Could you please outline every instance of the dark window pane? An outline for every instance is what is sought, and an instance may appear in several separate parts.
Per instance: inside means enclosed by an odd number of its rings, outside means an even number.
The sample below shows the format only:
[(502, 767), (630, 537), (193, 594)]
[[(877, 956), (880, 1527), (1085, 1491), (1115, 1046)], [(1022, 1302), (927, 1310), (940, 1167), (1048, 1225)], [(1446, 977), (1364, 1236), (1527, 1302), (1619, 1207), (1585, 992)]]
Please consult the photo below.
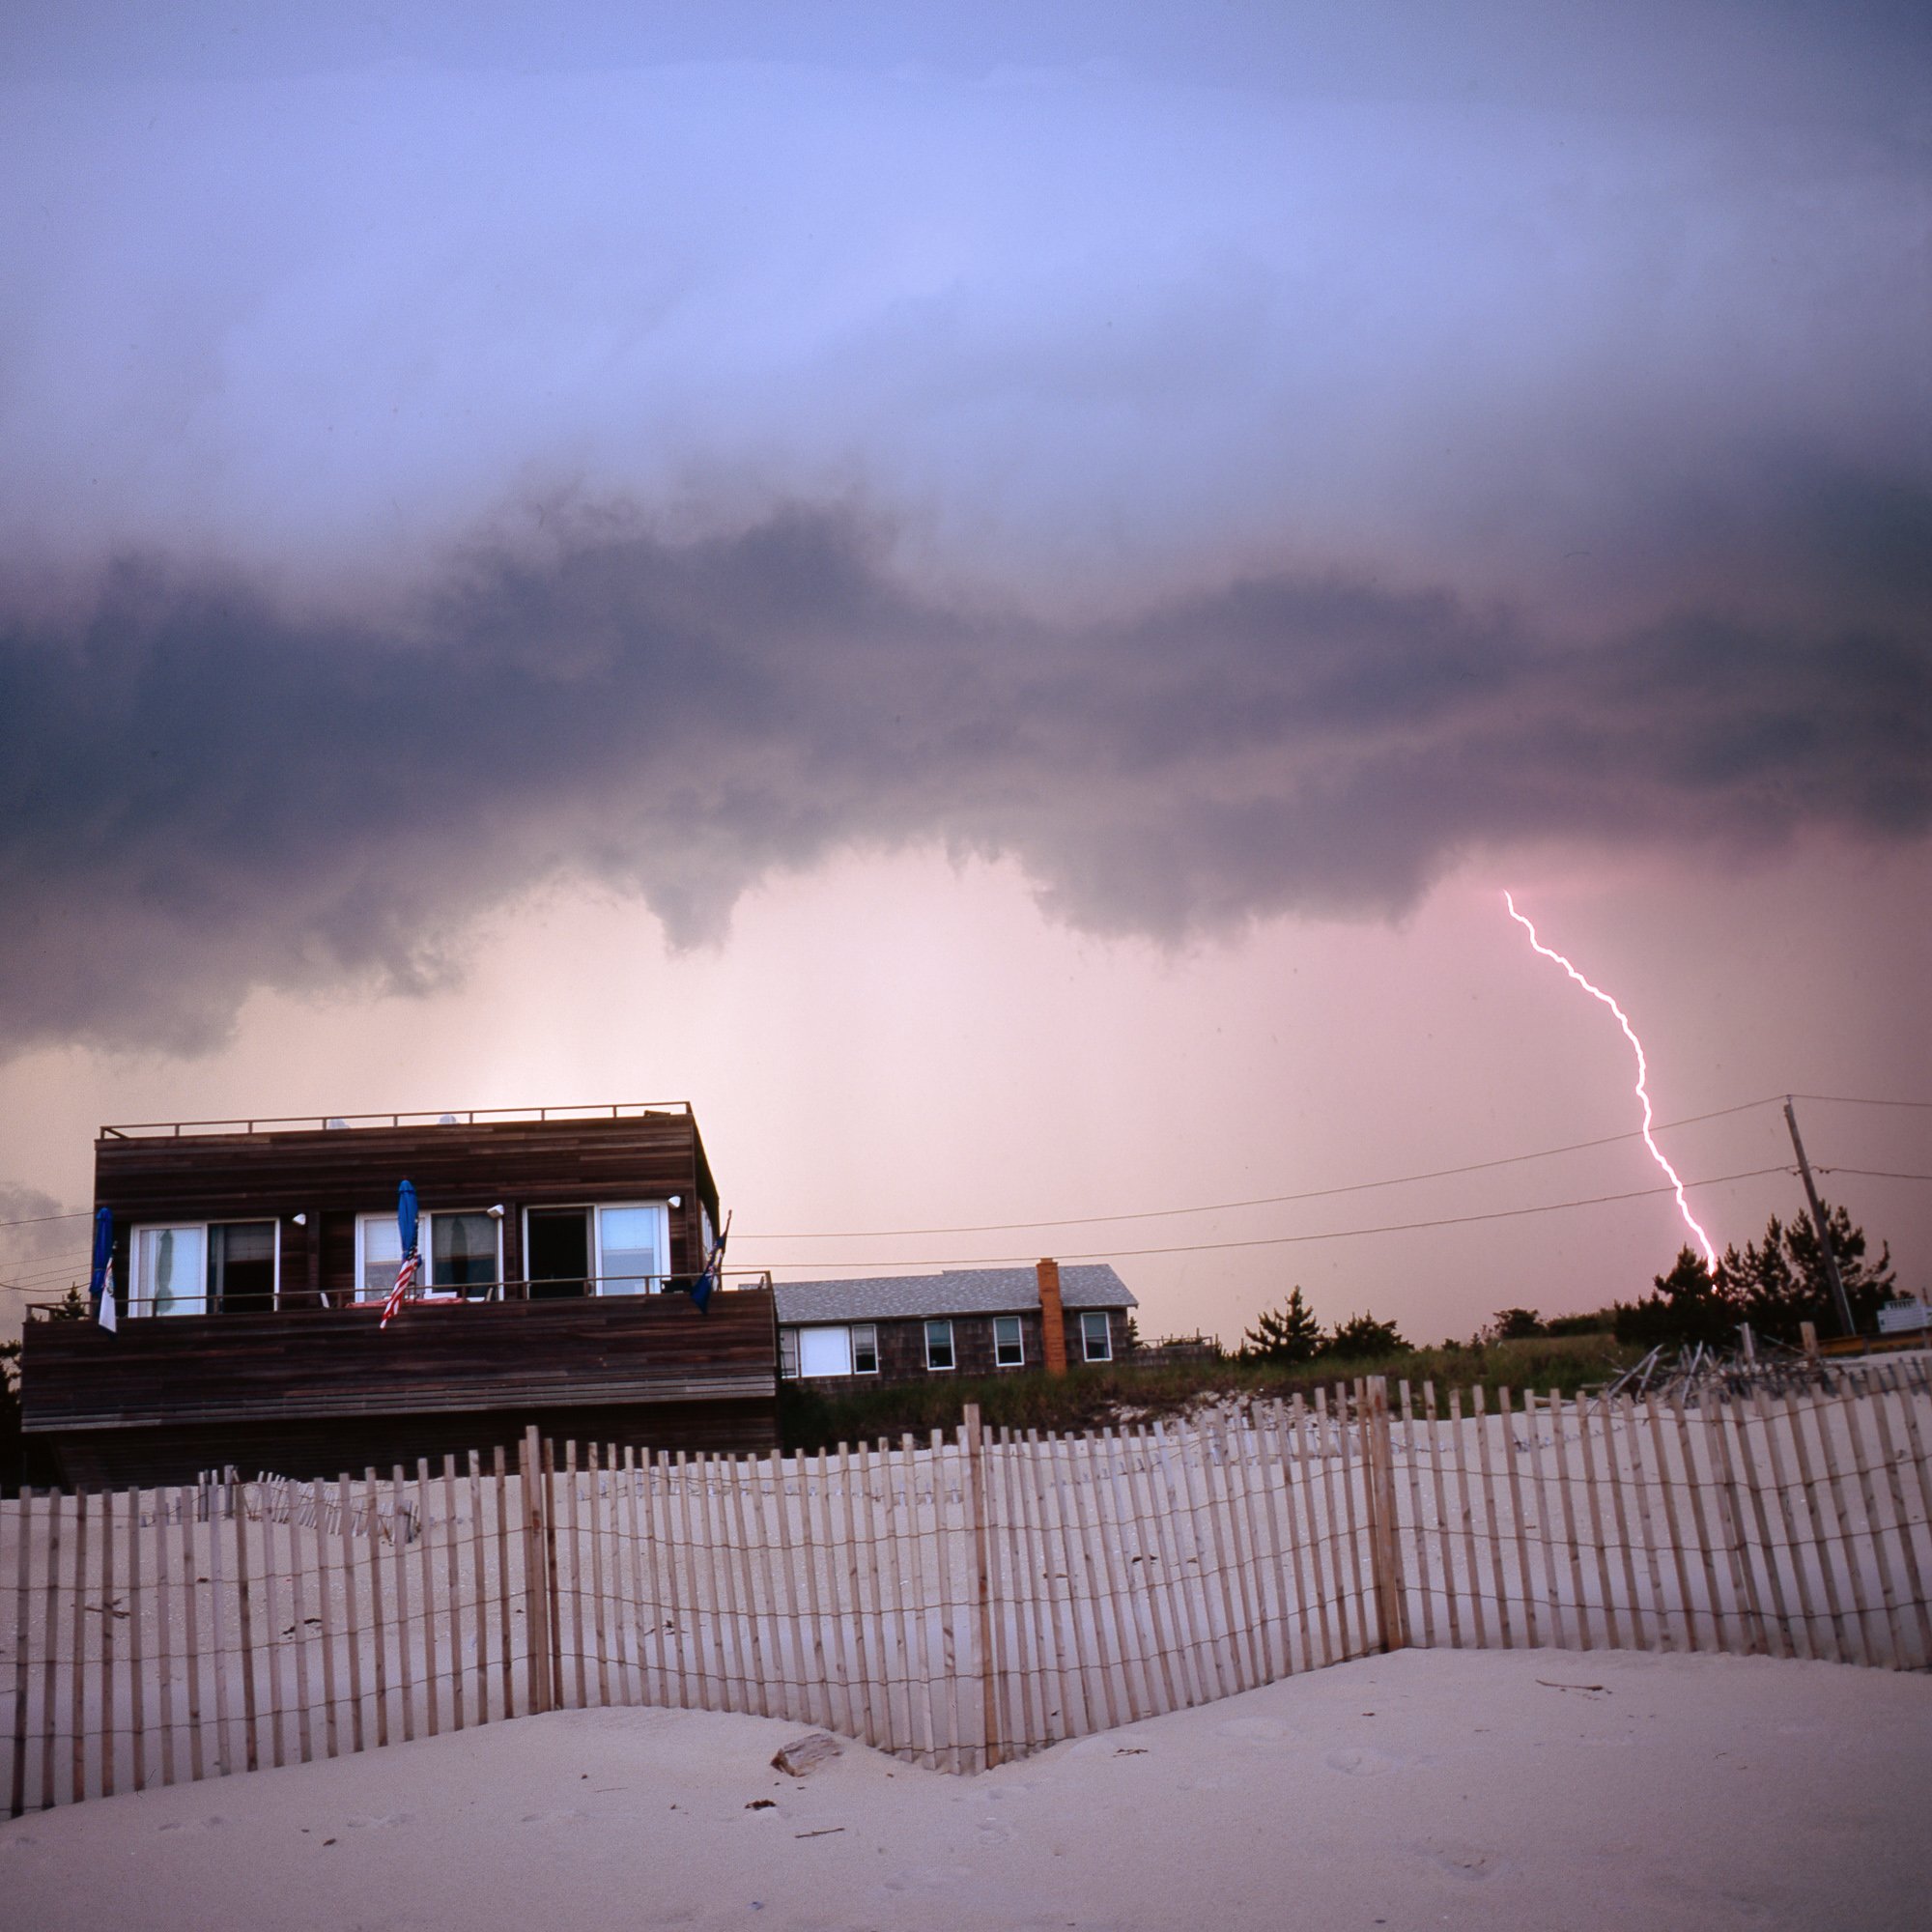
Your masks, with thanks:
[(925, 1325), (927, 1368), (933, 1370), (951, 1370), (953, 1366), (952, 1332), (951, 1321), (928, 1321)]
[(274, 1305), (275, 1223), (270, 1222), (215, 1225), (209, 1229), (209, 1286), (211, 1310), (225, 1313), (269, 1312)]
[(995, 1354), (996, 1365), (1003, 1367), (1023, 1365), (1023, 1349), (1021, 1321), (1017, 1316), (995, 1317), (994, 1323)]
[(432, 1220), (432, 1286), (439, 1290), (458, 1289), (469, 1293), (485, 1290), (497, 1280), (497, 1222), (485, 1212), (469, 1213), (437, 1213)]
[(587, 1293), (590, 1263), (589, 1210), (579, 1208), (530, 1210), (528, 1216), (526, 1272), (529, 1278), (531, 1298), (581, 1296)]

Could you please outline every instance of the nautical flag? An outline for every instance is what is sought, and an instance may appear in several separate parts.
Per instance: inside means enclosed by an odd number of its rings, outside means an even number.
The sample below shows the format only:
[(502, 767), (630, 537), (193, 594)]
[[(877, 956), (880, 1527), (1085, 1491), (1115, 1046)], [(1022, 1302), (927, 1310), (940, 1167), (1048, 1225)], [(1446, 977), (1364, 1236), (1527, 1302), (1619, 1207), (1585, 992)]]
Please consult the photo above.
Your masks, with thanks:
[(111, 1208), (100, 1207), (96, 1213), (90, 1293), (99, 1323), (110, 1332), (118, 1330), (118, 1312), (112, 1275), (113, 1217)]
[(404, 1302), (414, 1291), (420, 1268), (420, 1255), (414, 1248), (403, 1257), (394, 1284), (384, 1302), (379, 1328), (385, 1328)]

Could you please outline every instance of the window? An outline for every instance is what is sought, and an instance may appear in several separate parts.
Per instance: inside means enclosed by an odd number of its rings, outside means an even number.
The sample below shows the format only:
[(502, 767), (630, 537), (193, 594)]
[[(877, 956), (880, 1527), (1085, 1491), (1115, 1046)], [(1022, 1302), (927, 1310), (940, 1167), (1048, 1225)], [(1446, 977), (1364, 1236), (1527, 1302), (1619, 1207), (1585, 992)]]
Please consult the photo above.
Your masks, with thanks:
[(269, 1312), (275, 1306), (278, 1276), (278, 1225), (273, 1220), (242, 1223), (182, 1224), (137, 1228), (134, 1234), (128, 1313), (133, 1316)]
[(129, 1309), (130, 1315), (200, 1315), (207, 1311), (205, 1262), (206, 1228), (199, 1226), (143, 1227), (136, 1231), (133, 1248), (134, 1262)]
[(357, 1222), (357, 1300), (385, 1300), (393, 1286), (401, 1258), (400, 1235), (396, 1217), (392, 1214), (385, 1216), (362, 1216)]
[(531, 1299), (582, 1297), (589, 1293), (592, 1274), (590, 1214), (586, 1208), (576, 1207), (560, 1208), (531, 1208), (525, 1211), (524, 1268)]
[(845, 1326), (810, 1326), (798, 1330), (800, 1372), (804, 1378), (843, 1377), (851, 1374), (850, 1332)]
[(429, 1288), (433, 1291), (454, 1291), (471, 1298), (484, 1298), (500, 1283), (498, 1220), (485, 1211), (438, 1212), (429, 1218)]
[[(426, 1262), (421, 1288), (432, 1293), (459, 1293), (470, 1298), (489, 1298), (501, 1282), (501, 1238), (499, 1219), (481, 1209), (425, 1212), (419, 1219), (418, 1247)], [(402, 1258), (398, 1223), (394, 1213), (359, 1215), (356, 1230), (356, 1267), (357, 1300), (384, 1301), (393, 1288)]]
[(817, 1325), (781, 1331), (781, 1370), (787, 1377), (835, 1378), (879, 1373), (875, 1324)]
[(662, 1291), (668, 1268), (668, 1215), (664, 1204), (624, 1204), (597, 1208), (595, 1211), (597, 1242), (597, 1292), (601, 1294), (655, 1293)]
[(1109, 1318), (1104, 1311), (1082, 1312), (1080, 1319), (1084, 1359), (1089, 1362), (1112, 1360)]
[(273, 1311), (276, 1296), (277, 1225), (271, 1221), (212, 1225), (209, 1230), (208, 1273), (208, 1299), (211, 1312), (239, 1313), (264, 1313)]
[(532, 1208), (524, 1211), (525, 1264), (531, 1298), (570, 1297), (588, 1293), (621, 1295), (662, 1293), (670, 1264), (668, 1207), (662, 1202)]
[(1024, 1361), (1022, 1324), (1019, 1316), (998, 1316), (993, 1319), (995, 1366), (1003, 1368), (1022, 1366)]
[(926, 1365), (928, 1369), (950, 1371), (954, 1367), (952, 1325), (951, 1320), (929, 1320), (924, 1324)]

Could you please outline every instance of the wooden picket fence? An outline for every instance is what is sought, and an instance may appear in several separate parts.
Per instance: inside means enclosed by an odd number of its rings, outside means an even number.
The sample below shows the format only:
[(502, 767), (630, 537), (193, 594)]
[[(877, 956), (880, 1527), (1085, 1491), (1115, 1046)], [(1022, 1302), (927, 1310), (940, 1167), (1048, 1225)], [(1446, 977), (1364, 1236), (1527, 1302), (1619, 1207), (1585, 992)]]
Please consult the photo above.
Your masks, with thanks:
[(518, 1455), (313, 1484), (218, 1482), (181, 1490), (25, 1495), (0, 1513), (0, 1576), (12, 1579), (1, 1658), (11, 1811), (353, 1751), (554, 1709), (634, 1703), (747, 1712), (832, 1729), (931, 1768), (960, 1771), (1402, 1644), (1751, 1651), (1915, 1669), (1932, 1664), (1932, 1397), (1921, 1366), (1904, 1363), (1815, 1392), (1662, 1406), (1502, 1395), (1493, 1406), (1402, 1384), (1395, 1411), (1378, 1378), (1231, 1418), (1067, 1437), (983, 1432), (973, 1409), (955, 1435), (768, 1459), (644, 1455), (526, 1438)]

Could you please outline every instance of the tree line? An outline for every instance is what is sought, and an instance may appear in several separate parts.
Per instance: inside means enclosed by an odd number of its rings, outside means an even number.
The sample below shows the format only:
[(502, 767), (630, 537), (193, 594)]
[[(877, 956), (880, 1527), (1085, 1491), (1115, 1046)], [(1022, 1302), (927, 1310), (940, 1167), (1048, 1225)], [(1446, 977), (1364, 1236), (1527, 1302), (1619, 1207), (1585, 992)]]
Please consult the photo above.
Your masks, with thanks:
[[(1808, 1213), (1802, 1211), (1788, 1222), (1774, 1214), (1761, 1240), (1727, 1246), (1713, 1272), (1690, 1246), (1682, 1248), (1669, 1271), (1653, 1277), (1651, 1293), (1591, 1312), (1545, 1321), (1534, 1308), (1505, 1307), (1467, 1346), (1529, 1338), (1602, 1333), (1629, 1346), (1736, 1346), (1740, 1327), (1747, 1324), (1756, 1336), (1797, 1348), (1806, 1321), (1824, 1338), (1840, 1332), (1825, 1254), (1835, 1258), (1857, 1332), (1873, 1333), (1879, 1307), (1899, 1293), (1888, 1242), (1870, 1260), (1868, 1238), (1844, 1208), (1824, 1207), (1824, 1241)], [(1297, 1365), (1412, 1352), (1395, 1325), (1364, 1314), (1324, 1331), (1297, 1285), (1280, 1308), (1264, 1311), (1243, 1335), (1238, 1359)]]

